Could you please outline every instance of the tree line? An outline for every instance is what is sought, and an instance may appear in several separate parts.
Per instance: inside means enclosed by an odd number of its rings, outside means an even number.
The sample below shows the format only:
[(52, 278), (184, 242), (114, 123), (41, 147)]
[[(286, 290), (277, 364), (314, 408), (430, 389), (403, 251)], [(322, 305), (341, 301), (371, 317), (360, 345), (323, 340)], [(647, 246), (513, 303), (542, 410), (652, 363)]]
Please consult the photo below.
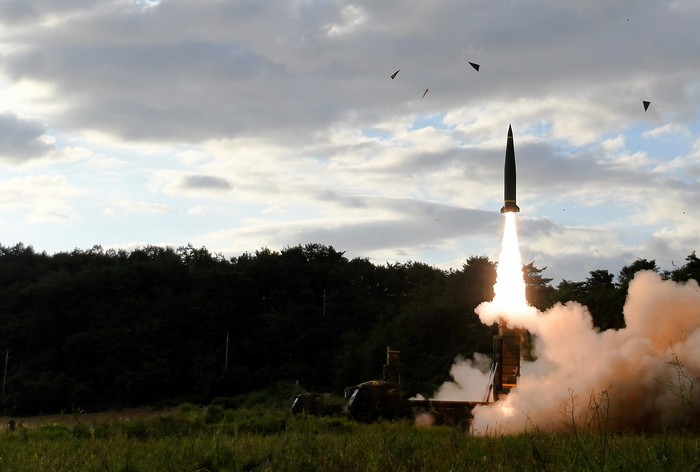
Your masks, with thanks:
[[(130, 251), (94, 248), (50, 255), (19, 243), (10, 247), (0, 246), (0, 348), (5, 364), (2, 388), (2, 408), (14, 414), (109, 408), (188, 401), (204, 403), (218, 396), (232, 396), (262, 389), (280, 381), (297, 382), (308, 390), (341, 392), (345, 387), (379, 377), (388, 346), (401, 350), (403, 388), (407, 394), (430, 394), (449, 377), (449, 369), (457, 355), (470, 357), (476, 352), (490, 353), (496, 327), (482, 325), (473, 310), (481, 302), (492, 299), (497, 264), (484, 256), (470, 256), (459, 270), (441, 270), (419, 262), (377, 265), (364, 258), (349, 259), (331, 246), (306, 244), (275, 251), (266, 248), (229, 258), (190, 245), (178, 248), (149, 246)], [(529, 303), (543, 310), (558, 302), (573, 300), (589, 306), (595, 325), (602, 330), (623, 328), (622, 308), (630, 280), (638, 270), (658, 270), (654, 260), (638, 259), (615, 276), (606, 270), (593, 270), (584, 282), (562, 281), (555, 287), (532, 262), (523, 266)], [(678, 281), (700, 278), (700, 260), (692, 253), (681, 268), (660, 275)]]

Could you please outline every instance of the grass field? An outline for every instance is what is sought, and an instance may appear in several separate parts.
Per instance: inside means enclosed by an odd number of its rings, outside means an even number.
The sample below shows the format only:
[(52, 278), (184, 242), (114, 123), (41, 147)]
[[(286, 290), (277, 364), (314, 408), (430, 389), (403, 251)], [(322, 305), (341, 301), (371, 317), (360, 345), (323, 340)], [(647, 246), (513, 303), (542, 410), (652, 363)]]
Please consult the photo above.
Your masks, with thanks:
[(282, 410), (273, 411), (263, 407), (230, 409), (217, 405), (202, 407), (186, 404), (174, 409), (162, 411), (141, 410), (97, 415), (60, 415), (30, 422), (17, 420), (12, 430), (5, 424), (0, 435), (0, 470), (23, 471), (328, 471), (535, 471), (624, 470), (683, 471), (700, 470), (700, 438), (689, 434), (667, 434), (644, 436), (599, 434), (589, 435), (559, 435), (532, 433), (510, 436), (476, 437), (461, 429), (444, 427), (417, 427), (410, 421), (368, 425), (351, 422), (343, 418), (294, 417)]

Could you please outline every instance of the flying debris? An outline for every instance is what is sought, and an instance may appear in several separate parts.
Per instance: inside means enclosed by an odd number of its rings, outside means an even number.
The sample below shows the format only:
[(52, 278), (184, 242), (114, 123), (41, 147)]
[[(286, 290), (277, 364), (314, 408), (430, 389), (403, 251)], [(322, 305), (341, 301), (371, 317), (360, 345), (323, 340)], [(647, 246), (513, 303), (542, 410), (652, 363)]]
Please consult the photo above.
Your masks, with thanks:
[(650, 101), (643, 101), (644, 111), (648, 111), (647, 110), (650, 104)]
[(395, 79), (395, 78), (399, 72), (401, 70), (399, 69), (390, 76), (392, 80)]
[(519, 212), (520, 210), (516, 203), (516, 171), (512, 127), (509, 125), (505, 158), (504, 177), (504, 205), (500, 210), (501, 213), (514, 212)]
[(472, 62), (468, 62), (478, 73), (480, 66), (481, 65)]
[(427, 87), (421, 98), (424, 98), (428, 92), (429, 89)]

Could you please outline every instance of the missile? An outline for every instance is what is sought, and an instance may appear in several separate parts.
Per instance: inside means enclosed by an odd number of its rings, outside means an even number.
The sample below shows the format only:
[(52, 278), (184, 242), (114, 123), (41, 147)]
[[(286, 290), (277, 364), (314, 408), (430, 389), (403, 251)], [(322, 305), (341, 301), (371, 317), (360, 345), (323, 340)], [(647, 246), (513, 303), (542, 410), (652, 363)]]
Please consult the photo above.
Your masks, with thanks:
[(514, 212), (519, 212), (520, 210), (516, 203), (516, 170), (514, 148), (512, 130), (511, 126), (509, 125), (505, 158), (504, 177), (504, 205), (500, 210), (501, 213)]

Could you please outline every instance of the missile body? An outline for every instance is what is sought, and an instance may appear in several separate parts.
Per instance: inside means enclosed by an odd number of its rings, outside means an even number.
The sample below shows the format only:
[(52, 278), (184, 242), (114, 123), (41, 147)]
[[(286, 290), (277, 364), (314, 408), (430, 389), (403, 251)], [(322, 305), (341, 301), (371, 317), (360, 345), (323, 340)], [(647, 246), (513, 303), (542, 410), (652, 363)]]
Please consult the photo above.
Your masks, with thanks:
[(512, 130), (511, 126), (509, 125), (505, 158), (504, 177), (504, 205), (500, 211), (501, 213), (514, 212), (519, 212), (520, 210), (516, 203), (516, 170), (514, 148)]

